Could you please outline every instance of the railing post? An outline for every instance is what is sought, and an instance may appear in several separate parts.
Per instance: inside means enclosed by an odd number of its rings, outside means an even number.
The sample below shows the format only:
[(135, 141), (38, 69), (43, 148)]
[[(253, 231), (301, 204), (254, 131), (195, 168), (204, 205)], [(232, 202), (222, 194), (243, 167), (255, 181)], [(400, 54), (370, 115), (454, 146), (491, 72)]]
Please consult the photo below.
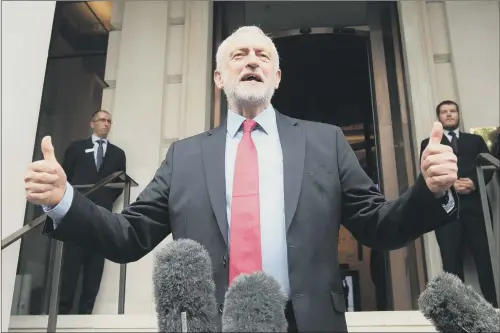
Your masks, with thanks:
[[(119, 291), (118, 306), (118, 314), (124, 314), (126, 283), (126, 264), (121, 264), (120, 267)], [(124, 191), (123, 196), (124, 194), (123, 206), (124, 208), (128, 206), (130, 202), (130, 194), (131, 184), (130, 180), (126, 177)]]
[[(497, 302), (498, 306), (500, 306), (500, 284), (498, 280), (500, 280), (500, 207), (496, 207), (498, 208), (497, 218), (491, 220), (495, 221), (494, 226), (494, 234), (495, 234), (494, 238), (496, 242), (496, 251), (497, 249), (496, 256), (497, 254), (496, 262), (497, 266), (496, 267), (496, 273), (497, 279), (495, 283), (496, 284)], [(495, 170), (498, 174), (493, 175), (494, 181), (496, 180), (498, 189), (500, 194), (500, 169)]]
[[(61, 278), (61, 273), (64, 243), (54, 239), (52, 241), (55, 246), (51, 247), (51, 254), (49, 276), (51, 276), (50, 283), (50, 292), (48, 310), (48, 315), (47, 332), (56, 332), (59, 307), (60, 286)], [(130, 202), (130, 190), (132, 186), (138, 186), (138, 184), (123, 171), (118, 171), (92, 185), (74, 185), (74, 189), (83, 188), (82, 194), (87, 197), (90, 194), (107, 185), (119, 177), (124, 175), (124, 207), (128, 206)], [(47, 215), (43, 214), (6, 237), (1, 240), (1, 249), (2, 251), (10, 245), (32, 232), (40, 225), (45, 222)], [(121, 264), (120, 269), (118, 312), (120, 314), (124, 314), (126, 275), (126, 264)]]
[(57, 326), (57, 321), (59, 305), (60, 285), (61, 275), (62, 259), (64, 244), (63, 242), (55, 240), (52, 241), (55, 242), (55, 249), (53, 273), (52, 278), (51, 289), (51, 293), (49, 306), (48, 317), (48, 321), (47, 332), (56, 332)]
[[(500, 238), (495, 239), (493, 228), (492, 217), (491, 217), (487, 194), (486, 189), (486, 185), (484, 177), (484, 166), (477, 164), (476, 168), (478, 180), (478, 184), (485, 226), (490, 256), (490, 260), (493, 273), (494, 283), (497, 297), (497, 301), (500, 305)], [(500, 225), (496, 225), (497, 233), (499, 228), (500, 230)]]
[[(495, 236), (494, 238), (496, 242), (496, 251), (497, 249), (496, 256), (497, 254), (496, 262), (497, 266), (496, 267), (496, 273), (497, 279), (495, 283), (496, 284), (497, 302), (498, 306), (500, 306), (500, 284), (498, 280), (500, 280), (500, 208), (499, 206), (495, 225), (494, 226)], [(499, 174), (493, 176), (499, 176), (496, 179), (497, 184), (500, 194), (500, 168), (495, 171)]]

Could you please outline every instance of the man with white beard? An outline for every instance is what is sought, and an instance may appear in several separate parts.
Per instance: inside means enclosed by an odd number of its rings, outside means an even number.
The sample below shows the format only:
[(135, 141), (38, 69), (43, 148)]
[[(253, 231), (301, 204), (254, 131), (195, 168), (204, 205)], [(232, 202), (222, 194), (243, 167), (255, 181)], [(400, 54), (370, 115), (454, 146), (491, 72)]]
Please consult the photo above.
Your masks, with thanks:
[(432, 129), (430, 142), (423, 154), (421, 172), (413, 187), (394, 201), (388, 202), (364, 172), (341, 130), (335, 126), (290, 118), (276, 111), (271, 104), (271, 98), (281, 79), (278, 53), (272, 41), (258, 27), (241, 27), (221, 44), (217, 53), (217, 68), (214, 74), (215, 84), (225, 91), (229, 107), (228, 117), (220, 126), (198, 135), (173, 143), (153, 179), (135, 201), (118, 214), (111, 213), (88, 200), (66, 182), (66, 176), (55, 158), (50, 138), (44, 138), (42, 145), (44, 160), (31, 163), (25, 179), (26, 194), (29, 201), (43, 205), (49, 217), (42, 232), (50, 237), (91, 247), (111, 261), (125, 263), (136, 261), (151, 251), (167, 236), (192, 239), (203, 245), (211, 256), (219, 313), (222, 314), (225, 292), (238, 274), (263, 271), (278, 281), (289, 300), (285, 310), (290, 331), (316, 331), (343, 332), (347, 330), (344, 314), (346, 310), (337, 247), (339, 227), (343, 224), (362, 244), (382, 250), (398, 249), (422, 235), (456, 219), (458, 200), (452, 186), (457, 178), (456, 157), (449, 146), (441, 145), (442, 126), (437, 122)]

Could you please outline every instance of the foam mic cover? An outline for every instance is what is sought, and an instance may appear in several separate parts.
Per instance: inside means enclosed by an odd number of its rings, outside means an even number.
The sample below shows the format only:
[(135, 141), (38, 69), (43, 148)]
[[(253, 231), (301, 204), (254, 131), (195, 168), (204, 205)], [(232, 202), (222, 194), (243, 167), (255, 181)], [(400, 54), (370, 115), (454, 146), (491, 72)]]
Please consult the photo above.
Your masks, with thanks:
[[(192, 240), (180, 239), (169, 243), (156, 254), (153, 272), (154, 293), (159, 332), (217, 332), (218, 328), (216, 323), (217, 313), (217, 304), (215, 296), (215, 286), (212, 276), (212, 264), (209, 254), (203, 246)], [(182, 321), (183, 316), (186, 320)]]
[(480, 295), (470, 286), (466, 286), (457, 276), (449, 273), (442, 273), (433, 278), (428, 284), (427, 287), (420, 296), (418, 302), (419, 309), (426, 318), (430, 320), (439, 332), (500, 332), (500, 314)]
[(249, 275), (243, 274), (234, 279), (225, 296), (225, 302), (222, 317), (222, 332), (287, 332), (287, 323), (285, 315), (285, 308), (287, 299), (278, 282), (273, 278), (262, 272), (258, 272)]

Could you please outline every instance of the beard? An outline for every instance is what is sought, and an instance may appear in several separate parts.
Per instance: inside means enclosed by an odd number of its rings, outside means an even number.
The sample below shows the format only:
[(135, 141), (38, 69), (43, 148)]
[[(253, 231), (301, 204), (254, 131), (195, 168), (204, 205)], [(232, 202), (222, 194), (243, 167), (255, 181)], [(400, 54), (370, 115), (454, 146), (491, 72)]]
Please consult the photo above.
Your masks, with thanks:
[(272, 82), (268, 83), (264, 82), (260, 83), (248, 81), (237, 82), (225, 86), (224, 90), (230, 107), (237, 110), (249, 108), (257, 108), (269, 104), (274, 94), (275, 89)]
[(452, 131), (456, 130), (459, 126), (460, 124), (460, 120), (456, 120), (458, 121), (455, 124), (451, 125), (447, 125), (443, 123), (443, 129), (447, 130), (448, 131)]

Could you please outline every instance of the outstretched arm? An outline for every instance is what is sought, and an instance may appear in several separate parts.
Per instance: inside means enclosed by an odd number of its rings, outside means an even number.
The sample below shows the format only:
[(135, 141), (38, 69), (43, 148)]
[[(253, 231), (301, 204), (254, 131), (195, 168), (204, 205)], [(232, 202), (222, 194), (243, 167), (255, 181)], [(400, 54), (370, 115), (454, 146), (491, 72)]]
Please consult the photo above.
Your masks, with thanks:
[(43, 233), (48, 236), (63, 241), (70, 241), (84, 247), (90, 247), (110, 260), (119, 263), (126, 263), (136, 261), (148, 253), (166, 237), (171, 231), (168, 209), (168, 205), (173, 166), (174, 144), (172, 144), (168, 151), (166, 158), (154, 176), (152, 180), (140, 194), (135, 202), (126, 207), (120, 214), (113, 213), (95, 204), (77, 191), (73, 191), (68, 187), (64, 198), (59, 205), (48, 211), (50, 218), (46, 222)]
[[(343, 225), (364, 245), (381, 250), (391, 250), (403, 247), (420, 236), (456, 219), (457, 215), (456, 204), (448, 213), (444, 208), (442, 200), (438, 199), (434, 193), (429, 189), (423, 176), (419, 175), (414, 185), (410, 188), (397, 199), (390, 202), (386, 200), (360, 166), (350, 146), (340, 130), (337, 130), (338, 165), (343, 197), (342, 214)], [(458, 199), (453, 190), (449, 190), (456, 203)]]

